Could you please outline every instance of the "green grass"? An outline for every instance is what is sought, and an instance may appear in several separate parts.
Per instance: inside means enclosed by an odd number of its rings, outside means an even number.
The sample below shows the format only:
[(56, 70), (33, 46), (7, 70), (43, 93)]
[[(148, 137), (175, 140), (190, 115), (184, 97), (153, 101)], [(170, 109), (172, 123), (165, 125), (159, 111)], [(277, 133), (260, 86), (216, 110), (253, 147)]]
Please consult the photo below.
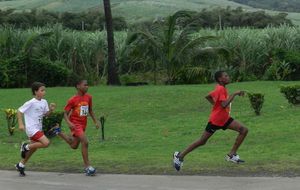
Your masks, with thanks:
[[(184, 0), (186, 1), (178, 0), (115, 0), (111, 0), (113, 15), (125, 17), (126, 20), (130, 23), (138, 22), (155, 18), (167, 16), (179, 10), (190, 10), (199, 11), (204, 8), (209, 9), (217, 7), (221, 7), (225, 8), (229, 6), (233, 8), (242, 7), (246, 9), (251, 11), (260, 10), (241, 4), (226, 0)], [(78, 12), (85, 11), (91, 9), (99, 8), (103, 9), (102, 1), (98, 0), (53, 0), (12, 0), (10, 1), (1, 1), (0, 4), (1, 9), (31, 10), (32, 9), (43, 9), (51, 11), (60, 12)], [(288, 19), (289, 17), (295, 24), (300, 25), (300, 13), (289, 13)], [(273, 14), (277, 14), (279, 12), (273, 11), (267, 11)]]
[[(100, 131), (95, 129), (90, 120), (87, 132), (90, 142), (89, 151), (92, 164), (102, 173), (177, 174), (171, 166), (172, 154), (175, 150), (181, 150), (198, 138), (206, 125), (211, 106), (205, 101), (204, 96), (215, 87), (213, 83), (208, 85), (156, 86), (132, 87), (90, 87), (89, 91), (93, 96), (94, 110), (97, 115), (105, 114), (107, 118), (105, 126), (106, 138), (105, 142), (100, 142)], [(204, 147), (199, 148), (187, 156), (181, 174), (241, 175), (241, 173), (254, 175), (263, 174), (277, 175), (294, 174), (299, 175), (300, 169), (300, 144), (299, 135), (300, 125), (299, 114), (300, 108), (289, 105), (278, 89), (281, 84), (300, 83), (298, 82), (247, 82), (243, 83), (235, 83), (228, 86), (230, 92), (241, 89), (257, 92), (263, 92), (265, 96), (265, 103), (263, 107), (261, 116), (256, 116), (251, 108), (247, 97), (237, 97), (232, 106), (232, 116), (246, 125), (250, 131), (246, 140), (238, 152), (247, 162), (242, 165), (235, 165), (224, 161), (224, 156), (230, 149), (235, 139), (236, 133), (229, 131), (220, 131), (215, 134)], [(70, 172), (81, 172), (83, 167), (80, 150), (72, 150), (60, 139), (56, 137), (51, 139), (52, 143), (49, 148), (38, 150), (26, 166), (30, 170)], [(16, 131), (13, 136), (9, 136), (6, 127), (4, 112), (0, 118), (0, 169), (13, 169), (13, 165), (19, 161), (19, 144), (26, 139), (26, 134)], [(0, 89), (1, 108), (18, 107), (31, 97), (29, 89)], [(75, 93), (75, 89), (58, 87), (56, 88), (47, 88), (46, 99), (50, 102), (56, 102), (60, 111), (68, 98)], [(63, 123), (63, 129), (67, 132), (66, 125)]]

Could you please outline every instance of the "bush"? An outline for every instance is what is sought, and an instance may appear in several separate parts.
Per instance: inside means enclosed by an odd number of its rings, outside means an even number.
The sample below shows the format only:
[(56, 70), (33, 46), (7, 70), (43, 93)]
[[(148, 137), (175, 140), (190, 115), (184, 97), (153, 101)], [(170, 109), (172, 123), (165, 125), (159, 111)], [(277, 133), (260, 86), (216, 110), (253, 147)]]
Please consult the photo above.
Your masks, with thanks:
[(61, 63), (57, 61), (55, 62), (45, 59), (33, 59), (31, 64), (28, 67), (28, 76), (28, 80), (29, 84), (30, 84), (35, 81), (39, 81), (43, 82), (48, 86), (66, 86), (68, 79), (71, 75), (71, 72)]
[(292, 70), (292, 71), (288, 76), (290, 80), (300, 80), (300, 54), (298, 51), (290, 50), (285, 50), (279, 49), (278, 51), (277, 49), (276, 55), (277, 59), (278, 59), (283, 62), (284, 61), (288, 63), (289, 63), (290, 70)]
[(290, 85), (288, 86), (281, 86), (280, 92), (284, 94), (284, 95), (288, 101), (290, 103), (294, 105), (299, 105), (300, 103), (300, 85)]
[(56, 125), (59, 124), (60, 127), (62, 127), (61, 124), (64, 114), (64, 112), (60, 111), (62, 112), (54, 112), (50, 115), (46, 117), (43, 118), (43, 130), (46, 136), (48, 137), (52, 137), (55, 135), (50, 131), (48, 131)]
[(19, 87), (25, 87), (26, 85), (27, 79), (26, 74), (26, 67), (25, 63), (27, 58), (21, 55), (20, 56), (16, 56), (12, 58), (0, 60), (0, 87), (4, 88)]
[(291, 78), (291, 74), (296, 70), (292, 68), (290, 63), (289, 62), (276, 60), (272, 64), (268, 69), (266, 72), (266, 76), (268, 80), (287, 80)]
[(260, 112), (264, 102), (264, 94), (260, 93), (250, 93), (248, 92), (247, 94), (249, 98), (251, 106), (254, 110), (256, 115), (260, 115)]
[(37, 81), (44, 82), (48, 86), (64, 86), (69, 85), (72, 74), (61, 62), (57, 61), (53, 62), (45, 58), (33, 59), (29, 59), (25, 56), (21, 55), (8, 59), (4, 60), (0, 60), (0, 87), (8, 88), (17, 87), (25, 87), (31, 85), (32, 82)]

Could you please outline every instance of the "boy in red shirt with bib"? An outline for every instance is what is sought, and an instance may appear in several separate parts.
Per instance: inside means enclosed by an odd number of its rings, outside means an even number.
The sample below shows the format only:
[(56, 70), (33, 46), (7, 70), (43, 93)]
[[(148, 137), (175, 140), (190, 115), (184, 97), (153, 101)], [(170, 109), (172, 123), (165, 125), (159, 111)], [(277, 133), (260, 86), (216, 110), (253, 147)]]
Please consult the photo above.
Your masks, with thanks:
[(60, 128), (58, 126), (52, 131), (59, 136), (69, 144), (72, 149), (77, 149), (81, 142), (81, 150), (85, 168), (85, 172), (87, 176), (93, 176), (96, 171), (90, 164), (88, 156), (88, 142), (87, 138), (85, 134), (85, 130), (87, 125), (87, 116), (90, 115), (97, 129), (100, 127), (95, 117), (92, 107), (92, 96), (87, 93), (88, 89), (88, 85), (87, 80), (81, 80), (76, 83), (77, 94), (69, 99), (65, 108), (64, 118), (69, 127), (71, 131), (72, 137), (68, 136), (61, 132)]
[(238, 135), (234, 144), (230, 152), (225, 156), (225, 160), (235, 163), (240, 163), (245, 162), (240, 159), (239, 155), (237, 155), (237, 151), (239, 147), (248, 133), (248, 129), (244, 125), (230, 117), (230, 109), (231, 103), (236, 96), (244, 96), (244, 91), (238, 91), (229, 96), (226, 88), (225, 87), (229, 82), (229, 77), (227, 73), (223, 71), (219, 71), (215, 73), (215, 79), (218, 84), (217, 85), (214, 91), (210, 92), (205, 98), (213, 105), (212, 111), (210, 115), (208, 124), (200, 139), (196, 141), (185, 149), (183, 152), (178, 152), (178, 151), (173, 154), (173, 165), (178, 172), (183, 164), (183, 160), (185, 156), (196, 148), (205, 144), (210, 137), (214, 134), (214, 132), (220, 129), (224, 130), (229, 129), (236, 131)]

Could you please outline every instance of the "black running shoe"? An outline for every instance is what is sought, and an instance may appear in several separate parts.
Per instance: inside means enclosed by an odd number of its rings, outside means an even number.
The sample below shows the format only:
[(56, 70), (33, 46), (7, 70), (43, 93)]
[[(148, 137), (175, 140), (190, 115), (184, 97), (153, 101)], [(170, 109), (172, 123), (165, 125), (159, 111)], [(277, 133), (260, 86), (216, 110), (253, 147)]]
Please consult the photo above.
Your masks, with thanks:
[(18, 171), (19, 171), (19, 175), (20, 177), (24, 177), (26, 175), (25, 172), (25, 167), (20, 167), (18, 162), (15, 166)]
[(27, 144), (28, 143), (22, 143), (20, 150), (21, 152), (21, 158), (23, 158), (24, 159), (26, 155), (26, 151), (27, 152), (29, 151), (25, 148)]
[(49, 135), (53, 136), (57, 135), (61, 133), (61, 128), (57, 125), (53, 127), (48, 131)]

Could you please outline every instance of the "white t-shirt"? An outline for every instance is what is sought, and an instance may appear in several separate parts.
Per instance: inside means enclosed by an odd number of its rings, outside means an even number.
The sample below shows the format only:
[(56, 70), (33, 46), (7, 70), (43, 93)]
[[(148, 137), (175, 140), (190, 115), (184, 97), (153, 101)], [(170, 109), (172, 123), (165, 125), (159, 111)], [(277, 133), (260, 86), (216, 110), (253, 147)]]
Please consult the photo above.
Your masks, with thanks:
[(39, 100), (35, 98), (32, 99), (26, 102), (18, 109), (20, 112), (24, 114), (25, 123), (26, 133), (28, 137), (32, 137), (36, 132), (41, 131), (42, 131), (42, 123), (43, 117), (49, 110), (48, 104), (46, 100), (44, 99)]

